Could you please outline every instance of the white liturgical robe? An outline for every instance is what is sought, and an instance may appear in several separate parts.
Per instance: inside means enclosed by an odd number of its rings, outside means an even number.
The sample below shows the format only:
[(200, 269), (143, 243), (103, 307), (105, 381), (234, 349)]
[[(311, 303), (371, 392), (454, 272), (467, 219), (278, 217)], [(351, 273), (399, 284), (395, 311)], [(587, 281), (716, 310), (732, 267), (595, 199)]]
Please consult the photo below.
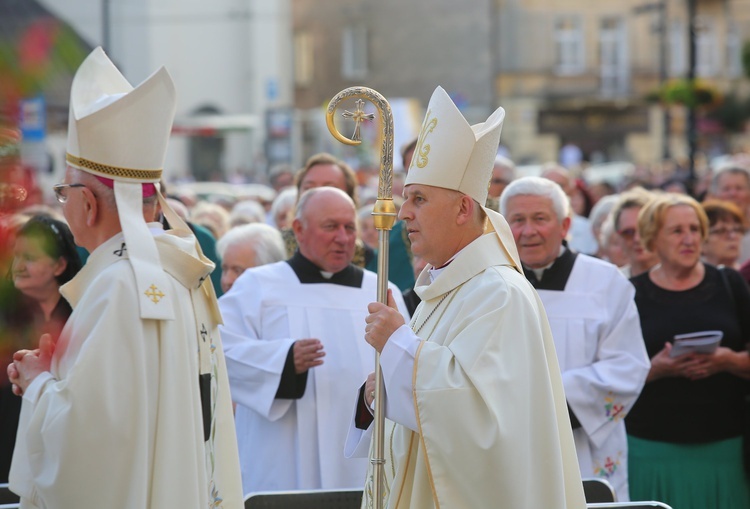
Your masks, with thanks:
[[(325, 282), (302, 283), (289, 263), (281, 262), (246, 270), (219, 301), (225, 324), (221, 327), (233, 399), (236, 403), (236, 424), (245, 493), (274, 490), (354, 488), (362, 487), (367, 465), (366, 459), (345, 459), (343, 449), (352, 408), (351, 394), (374, 369), (374, 351), (363, 338), (368, 304), (378, 299), (375, 273), (350, 267), (346, 270), (362, 274), (361, 287)], [(276, 398), (290, 349), (295, 341), (315, 337), (322, 342), (325, 353), (323, 364), (308, 370), (305, 393), (296, 399)], [(400, 291), (390, 283), (391, 289), (404, 316), (408, 316)]]
[[(422, 299), (410, 327), (404, 325), (391, 336), (381, 355), (386, 394), (385, 467), (387, 505), (388, 509), (475, 508), (491, 507), (537, 509), (584, 509), (585, 503), (560, 375), (550, 331), (540, 299), (523, 275), (518, 272), (496, 233), (488, 233), (468, 244), (432, 282), (426, 269), (417, 280), (416, 291)], [(350, 429), (346, 454), (365, 455), (373, 425), (366, 432)], [(417, 343), (412, 365), (411, 354), (394, 352), (407, 340)], [(366, 485), (364, 507), (372, 496), (372, 475), (370, 471)], [(411, 390), (402, 390), (403, 370), (409, 370)], [(417, 429), (410, 429), (414, 417)], [(408, 408), (413, 417), (404, 415)]]
[[(25, 391), (9, 487), (21, 496), (23, 508), (67, 509), (165, 509), (241, 508), (243, 503), (229, 389), (217, 324), (219, 318), (213, 293), (202, 284), (214, 266), (197, 255), (194, 237), (188, 232), (161, 233), (154, 238), (170, 287), (157, 289), (165, 295), (173, 295), (174, 320), (141, 320), (134, 276), (121, 233), (96, 248), (77, 276), (60, 290), (74, 309), (58, 341), (49, 372), (39, 375)], [(211, 372), (210, 403), (211, 417), (209, 439), (204, 441), (204, 423), (198, 373)], [(199, 349), (210, 354), (199, 360)], [(211, 349), (198, 348), (203, 340)]]
[[(581, 426), (573, 430), (582, 477), (603, 477), (614, 486), (619, 502), (629, 500), (627, 473), (627, 443), (624, 418), (640, 394), (651, 366), (642, 336), (639, 317), (634, 301), (635, 289), (614, 265), (579, 253), (576, 257), (563, 291), (544, 289), (544, 275), (537, 289), (548, 316), (562, 373), (563, 383), (568, 404)], [(573, 256), (567, 251), (560, 258), (565, 260)]]

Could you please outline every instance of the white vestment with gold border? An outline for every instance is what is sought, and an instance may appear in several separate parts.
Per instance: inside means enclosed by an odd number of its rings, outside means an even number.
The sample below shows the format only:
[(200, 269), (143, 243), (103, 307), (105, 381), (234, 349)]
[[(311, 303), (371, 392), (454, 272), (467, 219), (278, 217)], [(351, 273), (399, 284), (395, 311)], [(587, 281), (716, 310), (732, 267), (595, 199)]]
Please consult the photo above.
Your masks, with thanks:
[[(417, 421), (417, 431), (387, 419), (385, 438), (387, 508), (407, 509), (503, 507), (518, 509), (584, 509), (585, 503), (560, 373), (547, 320), (539, 298), (524, 276), (514, 269), (496, 234), (482, 236), (459, 252), (455, 258), (431, 284), (427, 269), (418, 278), (416, 290), (423, 300), (411, 324), (423, 340), (417, 349), (412, 376), (412, 402)], [(369, 472), (363, 507), (370, 507), (372, 485)], [(386, 397), (391, 397), (386, 377)], [(384, 365), (384, 373), (392, 370)]]
[[(240, 509), (243, 504), (232, 410), (213, 294), (202, 283), (213, 267), (203, 262), (195, 250), (195, 238), (186, 231), (179, 235), (159, 233), (155, 239), (170, 287), (157, 290), (173, 297), (175, 320), (140, 320), (135, 280), (121, 233), (96, 248), (79, 274), (60, 290), (74, 309), (59, 339), (49, 372), (39, 376), (25, 392), (9, 487), (21, 496), (23, 508), (67, 509), (121, 508)], [(199, 342), (205, 341), (207, 355), (203, 360), (211, 375), (211, 420), (209, 441), (205, 441), (199, 380)]]

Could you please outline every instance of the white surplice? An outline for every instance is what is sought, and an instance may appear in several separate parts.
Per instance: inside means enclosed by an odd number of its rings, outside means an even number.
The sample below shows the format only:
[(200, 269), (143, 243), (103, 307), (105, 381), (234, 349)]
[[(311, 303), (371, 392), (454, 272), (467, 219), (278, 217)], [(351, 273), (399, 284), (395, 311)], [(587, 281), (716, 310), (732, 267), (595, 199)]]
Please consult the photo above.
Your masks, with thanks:
[(549, 320), (561, 369), (567, 402), (583, 427), (573, 430), (582, 477), (604, 477), (613, 485), (620, 501), (629, 501), (627, 474), (627, 443), (624, 418), (642, 390), (650, 365), (642, 336), (639, 317), (634, 301), (634, 288), (614, 265), (579, 253), (576, 258), (564, 291), (538, 290)]
[[(357, 488), (363, 485), (367, 463), (365, 459), (345, 459), (343, 453), (349, 417), (352, 411), (351, 392), (357, 389), (374, 369), (374, 349), (363, 340), (368, 304), (377, 300), (377, 276), (365, 270), (361, 288), (325, 283), (302, 284), (288, 263), (280, 262), (247, 270), (220, 300), (224, 323), (222, 331), (233, 399), (236, 403), (236, 424), (245, 493), (272, 490)], [(289, 350), (297, 339), (316, 338), (322, 342), (325, 353), (322, 365), (309, 369), (305, 394), (299, 399), (276, 399), (276, 395)], [(389, 284), (401, 312), (409, 319), (401, 294), (395, 285)]]
[[(194, 237), (187, 232), (156, 235), (157, 248), (170, 286), (157, 290), (173, 297), (175, 320), (141, 320), (134, 276), (121, 233), (98, 247), (75, 278), (60, 289), (74, 309), (58, 341), (50, 371), (38, 376), (24, 394), (21, 418), (10, 477), (10, 488), (21, 496), (23, 508), (67, 509), (121, 508), (240, 509), (243, 504), (229, 388), (217, 325), (219, 317), (213, 292), (204, 281), (214, 266), (196, 253)], [(211, 437), (205, 442), (201, 397), (199, 390), (199, 368), (211, 373)], [(201, 363), (198, 354), (201, 341), (211, 346)]]

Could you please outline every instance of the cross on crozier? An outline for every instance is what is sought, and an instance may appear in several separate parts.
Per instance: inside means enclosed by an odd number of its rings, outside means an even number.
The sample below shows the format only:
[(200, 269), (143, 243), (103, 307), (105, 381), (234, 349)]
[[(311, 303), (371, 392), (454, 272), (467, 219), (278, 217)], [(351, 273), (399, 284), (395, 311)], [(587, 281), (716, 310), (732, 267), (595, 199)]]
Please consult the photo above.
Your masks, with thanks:
[(354, 113), (346, 110), (342, 114), (343, 118), (352, 119), (355, 121), (355, 126), (354, 133), (351, 139), (355, 141), (360, 141), (361, 139), (360, 129), (362, 121), (366, 120), (373, 121), (376, 115), (372, 113), (365, 113), (363, 108), (365, 103), (363, 99), (357, 99), (355, 103), (356, 105), (356, 109)]

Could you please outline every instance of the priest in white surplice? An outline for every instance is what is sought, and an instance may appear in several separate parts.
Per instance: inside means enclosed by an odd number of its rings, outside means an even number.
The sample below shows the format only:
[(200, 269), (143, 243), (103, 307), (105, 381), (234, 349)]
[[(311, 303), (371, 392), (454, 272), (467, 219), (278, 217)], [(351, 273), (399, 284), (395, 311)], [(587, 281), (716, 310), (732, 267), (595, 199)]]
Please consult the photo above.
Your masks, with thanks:
[(526, 275), (538, 291), (548, 316), (560, 364), (576, 445), (582, 477), (600, 477), (606, 479), (614, 486), (619, 501), (629, 501), (627, 475), (627, 446), (624, 418), (643, 388), (650, 364), (643, 340), (638, 313), (634, 301), (634, 288), (613, 264), (570, 250), (564, 242), (570, 224), (568, 199), (559, 185), (547, 179), (535, 177), (524, 177), (513, 182), (506, 188), (501, 198), (501, 210), (510, 224)]
[[(208, 278), (214, 267), (201, 253), (189, 228), (171, 211), (155, 185), (160, 180), (175, 109), (175, 89), (169, 74), (162, 68), (134, 89), (98, 47), (81, 65), (72, 83), (65, 178), (54, 188), (77, 244), (91, 252), (85, 267), (60, 291), (74, 309), (55, 347), (43, 336), (40, 350), (18, 352), (8, 370), (17, 393), (23, 393), (22, 413), (10, 476), (10, 489), (21, 496), (21, 508), (74, 509), (88, 508), (205, 509), (212, 508), (241, 509), (243, 502), (229, 388), (217, 326), (220, 319), (215, 294)], [(165, 232), (155, 218), (158, 204), (175, 230)]]
[[(428, 261), (414, 288), (422, 300), (409, 327), (390, 304), (370, 303), (366, 340), (380, 351), (386, 397), (385, 467), (387, 507), (403, 509), (453, 508), (584, 509), (585, 501), (553, 342), (540, 300), (522, 273), (510, 230), (500, 214), (481, 205), (485, 204), (504, 114), (501, 107), (484, 122), (470, 127), (442, 87), (437, 89), (431, 98), (406, 181), (399, 217), (404, 220), (414, 254)], [(362, 409), (371, 403), (374, 386), (370, 377), (360, 395), (355, 427), (351, 427), (347, 442), (347, 454), (367, 453), (371, 428)], [(364, 507), (372, 507), (371, 471), (366, 482)]]
[[(366, 471), (366, 459), (344, 459), (343, 450), (349, 418), (352, 412), (351, 390), (357, 387), (374, 366), (374, 352), (363, 340), (367, 305), (377, 295), (375, 274), (352, 265), (357, 231), (355, 206), (347, 194), (331, 186), (307, 190), (300, 198), (292, 227), (300, 249), (289, 260), (246, 270), (219, 302), (225, 322), (222, 331), (233, 399), (236, 403), (236, 423), (245, 493), (274, 490), (355, 488), (361, 486)], [(396, 286), (390, 285), (399, 295), (399, 309), (408, 316)]]

